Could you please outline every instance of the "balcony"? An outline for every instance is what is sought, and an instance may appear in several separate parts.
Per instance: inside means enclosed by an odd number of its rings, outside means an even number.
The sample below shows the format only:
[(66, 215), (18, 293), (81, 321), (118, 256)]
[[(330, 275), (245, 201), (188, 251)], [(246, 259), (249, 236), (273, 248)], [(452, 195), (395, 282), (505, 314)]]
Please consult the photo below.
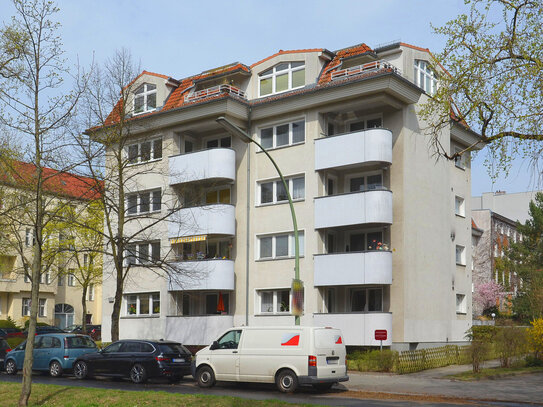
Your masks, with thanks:
[(235, 236), (235, 206), (228, 204), (214, 204), (196, 207), (183, 208), (172, 214), (168, 220), (168, 238), (173, 239), (179, 237), (199, 235), (224, 235)]
[(381, 163), (390, 165), (392, 162), (392, 134), (390, 130), (378, 128), (321, 138), (315, 141), (315, 171), (333, 168), (339, 168), (354, 165), (369, 165), (377, 163)]
[(168, 316), (166, 322), (166, 328), (165, 337), (171, 340), (177, 341), (186, 345), (195, 345), (210, 344), (215, 340), (226, 330), (234, 326), (233, 315), (210, 315), (208, 316)]
[(387, 340), (382, 343), (385, 346), (390, 346), (392, 343), (391, 332), (392, 334), (392, 314), (384, 312), (374, 312), (370, 313), (341, 313), (319, 314), (314, 314), (313, 326), (328, 326), (341, 329), (345, 345), (350, 346), (379, 346), (381, 342), (374, 339), (375, 330), (380, 329), (387, 329)]
[(315, 229), (375, 223), (378, 224), (392, 224), (392, 195), (391, 191), (385, 190), (370, 190), (315, 198)]
[(230, 94), (235, 95), (241, 98), (246, 99), (246, 94), (240, 89), (231, 85), (223, 84), (198, 91), (191, 94), (186, 95), (184, 99), (186, 103), (188, 103), (196, 101), (226, 93)]
[(216, 148), (180, 155), (173, 156), (169, 158), (169, 181), (170, 185), (174, 185), (205, 180), (231, 182), (235, 182), (235, 169), (236, 159), (234, 150), (226, 148)]
[(234, 281), (234, 260), (212, 259), (207, 260), (191, 261), (186, 261), (171, 263), (172, 268), (179, 271), (178, 277), (170, 276), (169, 287), (170, 291), (210, 290), (234, 290), (235, 286)]
[(379, 60), (356, 66), (340, 70), (334, 71), (331, 74), (331, 81), (368, 73), (384, 70), (389, 72), (393, 72), (401, 75), (401, 71), (396, 67), (389, 62), (384, 60)]
[[(383, 250), (384, 251), (372, 251), (314, 255), (314, 286), (323, 286), (357, 285), (374, 284), (392, 284), (392, 252)], [(341, 269), (341, 273), (337, 272)]]

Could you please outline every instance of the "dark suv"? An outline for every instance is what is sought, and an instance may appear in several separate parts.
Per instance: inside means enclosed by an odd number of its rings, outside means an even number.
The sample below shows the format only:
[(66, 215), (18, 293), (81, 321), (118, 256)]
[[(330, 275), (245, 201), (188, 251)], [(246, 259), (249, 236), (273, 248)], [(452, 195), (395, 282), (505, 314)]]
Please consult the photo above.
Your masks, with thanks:
[[(95, 325), (87, 324), (86, 327), (87, 335), (89, 335), (92, 339), (96, 341), (100, 341), (101, 339), (101, 325)], [(69, 331), (69, 332), (78, 334), (82, 334), (83, 332), (82, 325), (73, 325)]]
[(130, 378), (134, 383), (142, 383), (151, 377), (166, 377), (173, 382), (181, 380), (184, 375), (190, 374), (192, 356), (189, 350), (178, 342), (163, 340), (121, 340), (111, 344), (96, 354), (85, 354), (78, 358), (73, 364), (73, 372), (77, 379), (83, 379), (93, 376), (101, 376), (124, 377)]

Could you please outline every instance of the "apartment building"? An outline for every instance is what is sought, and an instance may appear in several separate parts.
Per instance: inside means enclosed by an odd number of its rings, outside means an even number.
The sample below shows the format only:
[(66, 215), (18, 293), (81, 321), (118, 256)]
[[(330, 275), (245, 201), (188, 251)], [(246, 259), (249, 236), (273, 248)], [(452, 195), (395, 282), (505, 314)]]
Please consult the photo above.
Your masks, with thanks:
[[(125, 284), (120, 329), (121, 338), (165, 337), (191, 345), (209, 344), (222, 330), (239, 325), (293, 325), (291, 284), (294, 277), (294, 242), (293, 225), (285, 190), (273, 165), (261, 149), (230, 134), (215, 121), (220, 115), (237, 124), (269, 152), (286, 178), (297, 216), (300, 244), (300, 276), (304, 286), (302, 325), (341, 327), (347, 346), (379, 346), (374, 337), (376, 328), (388, 330), (384, 345), (403, 350), (463, 341), (471, 322), (471, 250), (470, 161), (467, 154), (455, 162), (434, 159), (424, 132), (426, 125), (417, 113), (418, 106), (435, 92), (439, 81), (431, 66), (430, 51), (399, 42), (373, 49), (363, 43), (333, 52), (323, 49), (280, 51), (251, 65), (235, 63), (180, 80), (144, 71), (132, 86), (132, 125), (126, 155), (142, 175), (127, 193), (131, 216), (178, 207), (172, 218), (157, 225), (153, 240), (132, 245), (131, 277)], [(453, 123), (440, 137), (441, 144), (453, 153), (473, 143), (478, 135)], [(103, 336), (108, 341), (115, 286), (111, 268), (105, 265), (103, 287)], [(144, 262), (152, 252), (165, 257), (183, 274), (160, 273)]]
[[(10, 318), (20, 325), (30, 316), (31, 298), (31, 282), (29, 276), (25, 275), (21, 253), (23, 253), (26, 261), (31, 261), (33, 248), (35, 241), (32, 226), (20, 219), (15, 226), (8, 228), (7, 233), (17, 233), (19, 238), (12, 240), (21, 247), (16, 250), (12, 245), (0, 244), (0, 319)], [(73, 260), (73, 256), (56, 256), (54, 264), (41, 274), (38, 315), (38, 321), (63, 328), (73, 324), (81, 324), (83, 319), (82, 290), (75, 276), (77, 264)], [(89, 187), (93, 180), (48, 168), (43, 168), (45, 198), (46, 206), (52, 209), (62, 202), (78, 207), (82, 206), (97, 193)], [(15, 162), (7, 166), (2, 166), (0, 178), (0, 217), (3, 211), (14, 207), (7, 204), (11, 197), (24, 197), (26, 193), (25, 189), (32, 181), (37, 168), (32, 163)], [(86, 298), (87, 313), (85, 317), (88, 323), (100, 324), (102, 315), (101, 285), (97, 282), (89, 286)], [(43, 232), (48, 244), (56, 245), (68, 235), (55, 231), (61, 235), (53, 236), (48, 232)], [(87, 255), (82, 254), (81, 263), (86, 265)], [(43, 264), (48, 263), (45, 254)], [(10, 217), (4, 216), (4, 221)]]
[[(517, 231), (516, 222), (506, 217), (487, 209), (472, 209), (473, 227), (479, 232), (474, 234), (472, 267), (473, 277), (473, 291), (475, 296), (480, 285), (493, 280), (504, 288), (503, 298), (496, 298), (496, 305), (501, 312), (511, 313), (512, 300), (519, 290), (520, 281), (515, 272), (509, 270), (503, 259), (505, 252), (510, 244), (522, 240), (522, 235)], [(484, 311), (480, 305), (474, 302), (473, 307), (473, 316), (480, 316)]]
[(488, 192), (484, 193), (480, 196), (475, 196), (471, 197), (472, 203), (472, 210), (488, 210), (501, 215), (515, 222), (525, 223), (530, 218), (529, 211), (529, 206), (530, 202), (535, 200), (535, 195), (540, 191), (534, 190), (530, 191), (513, 193), (508, 193), (504, 191)]

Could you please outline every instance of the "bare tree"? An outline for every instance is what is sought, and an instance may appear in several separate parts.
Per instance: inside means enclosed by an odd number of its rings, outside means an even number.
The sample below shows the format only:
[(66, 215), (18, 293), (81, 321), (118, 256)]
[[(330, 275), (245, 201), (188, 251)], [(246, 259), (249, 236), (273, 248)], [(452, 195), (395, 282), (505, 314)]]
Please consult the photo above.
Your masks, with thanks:
[(53, 3), (45, 0), (35, 0), (31, 1), (13, 0), (16, 14), (9, 26), (2, 28), (0, 44), (4, 50), (9, 50), (8, 58), (2, 59), (0, 83), (0, 125), (23, 137), (27, 145), (23, 158), (31, 163), (25, 174), (15, 173), (20, 176), (25, 190), (12, 212), (4, 210), (4, 214), (23, 212), (25, 216), (21, 218), (11, 217), (12, 221), (19, 225), (11, 236), (20, 246), (21, 240), (20, 229), (30, 227), (33, 237), (32, 256), (22, 258), (25, 269), (31, 280), (31, 306), (30, 319), (23, 371), (23, 379), (19, 405), (26, 406), (30, 397), (34, 342), (38, 310), (40, 275), (52, 261), (44, 257), (44, 229), (51, 217), (49, 210), (51, 202), (44, 192), (54, 173), (47, 173), (47, 167), (66, 168), (58, 159), (69, 155), (63, 154), (65, 129), (81, 94), (81, 88), (75, 91), (62, 93), (60, 89), (68, 72), (62, 56), (61, 41), (58, 35), (58, 23), (53, 19), (58, 10)]

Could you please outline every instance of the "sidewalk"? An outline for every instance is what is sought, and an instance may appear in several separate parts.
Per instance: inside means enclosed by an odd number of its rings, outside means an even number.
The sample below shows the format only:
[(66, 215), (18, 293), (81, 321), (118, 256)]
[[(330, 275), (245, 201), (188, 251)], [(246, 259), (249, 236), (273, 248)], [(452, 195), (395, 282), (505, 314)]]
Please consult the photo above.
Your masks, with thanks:
[[(400, 394), (427, 395), (474, 399), (481, 399), (516, 402), (525, 402), (543, 405), (543, 373), (520, 375), (496, 379), (489, 379), (470, 382), (459, 381), (443, 378), (448, 375), (470, 370), (472, 365), (454, 365), (441, 368), (428, 370), (416, 373), (401, 375), (382, 373), (349, 371), (349, 381), (340, 384), (346, 389), (352, 391), (361, 391)], [(499, 365), (497, 361), (485, 362), (484, 367), (494, 367)]]

